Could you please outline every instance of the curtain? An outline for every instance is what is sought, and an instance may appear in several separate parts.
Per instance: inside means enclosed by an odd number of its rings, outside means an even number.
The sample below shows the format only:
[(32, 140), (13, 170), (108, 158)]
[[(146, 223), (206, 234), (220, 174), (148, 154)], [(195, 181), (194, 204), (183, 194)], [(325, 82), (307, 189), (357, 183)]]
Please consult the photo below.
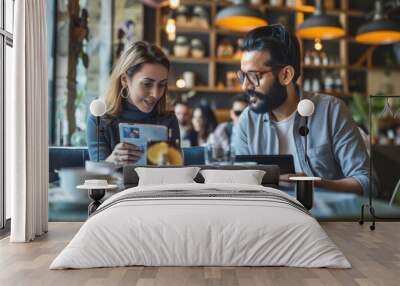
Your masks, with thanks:
[(11, 242), (28, 242), (48, 231), (48, 132), (47, 127), (48, 117), (47, 66), (47, 41), (45, 0), (19, 0), (15, 2), (14, 30), (14, 51), (13, 94), (6, 99), (7, 110), (6, 119), (6, 157), (7, 171), (6, 186), (11, 188)]

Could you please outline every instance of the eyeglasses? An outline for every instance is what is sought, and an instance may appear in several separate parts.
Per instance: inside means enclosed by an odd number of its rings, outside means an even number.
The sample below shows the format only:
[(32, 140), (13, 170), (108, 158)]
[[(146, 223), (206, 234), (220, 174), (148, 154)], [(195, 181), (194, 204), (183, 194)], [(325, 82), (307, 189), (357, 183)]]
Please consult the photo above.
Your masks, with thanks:
[(258, 87), (260, 84), (260, 79), (261, 79), (263, 75), (268, 73), (273, 72), (273, 69), (266, 71), (252, 71), (244, 72), (240, 70), (236, 72), (237, 77), (241, 85), (244, 83), (245, 79), (247, 79), (249, 83), (255, 87)]

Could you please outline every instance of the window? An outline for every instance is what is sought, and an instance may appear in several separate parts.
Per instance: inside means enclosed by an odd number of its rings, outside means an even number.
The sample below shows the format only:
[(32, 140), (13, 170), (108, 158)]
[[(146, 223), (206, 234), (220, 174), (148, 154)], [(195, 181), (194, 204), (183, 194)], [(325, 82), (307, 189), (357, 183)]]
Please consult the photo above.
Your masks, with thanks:
[(14, 0), (0, 0), (0, 228), (4, 228), (6, 220), (10, 217), (10, 194), (6, 193), (5, 182), (5, 134), (5, 106), (6, 100), (11, 93), (12, 86), (10, 85), (13, 65), (12, 51), (13, 45), (13, 36), (14, 6)]

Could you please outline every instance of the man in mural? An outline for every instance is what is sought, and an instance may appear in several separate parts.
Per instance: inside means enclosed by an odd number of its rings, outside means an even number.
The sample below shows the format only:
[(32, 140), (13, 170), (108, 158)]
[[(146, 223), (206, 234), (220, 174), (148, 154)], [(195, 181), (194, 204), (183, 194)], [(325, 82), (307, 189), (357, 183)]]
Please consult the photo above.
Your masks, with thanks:
[[(300, 100), (306, 96), (301, 94), (296, 82), (300, 75), (300, 51), (298, 39), (293, 35), (282, 25), (271, 25), (254, 29), (248, 33), (244, 41), (244, 51), (238, 76), (244, 90), (249, 96), (250, 106), (241, 115), (234, 142), (237, 154), (293, 154), (296, 173), (323, 178), (316, 183), (316, 187), (342, 192), (352, 192), (365, 195), (369, 193), (369, 160), (366, 147), (346, 105), (339, 98), (325, 95), (317, 95), (310, 98), (315, 106), (315, 111), (309, 120), (308, 149), (307, 156), (304, 151), (304, 137), (299, 134), (299, 130), (304, 120), (297, 112), (297, 106)], [(283, 177), (284, 179), (297, 174), (291, 174)]]
[(176, 116), (179, 124), (181, 140), (181, 146), (184, 147), (196, 146), (197, 144), (197, 134), (192, 125), (192, 114), (191, 109), (187, 103), (183, 102), (177, 102), (174, 107), (175, 116)]

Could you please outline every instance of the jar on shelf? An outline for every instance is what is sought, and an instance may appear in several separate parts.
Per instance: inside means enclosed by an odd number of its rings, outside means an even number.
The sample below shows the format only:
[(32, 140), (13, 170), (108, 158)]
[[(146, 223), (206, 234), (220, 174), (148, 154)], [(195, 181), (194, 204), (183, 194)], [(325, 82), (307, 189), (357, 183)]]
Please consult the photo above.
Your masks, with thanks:
[(227, 87), (230, 88), (234, 88), (239, 86), (239, 83), (236, 75), (236, 71), (228, 71), (226, 74), (226, 79)]
[(262, 0), (250, 0), (250, 4), (253, 5), (258, 5), (263, 4), (264, 1)]
[(199, 6), (195, 6), (193, 9), (193, 13), (192, 17), (191, 22), (194, 27), (198, 27), (206, 29), (209, 28), (209, 20), (208, 22), (209, 16), (207, 10), (206, 11), (205, 7)]
[(234, 55), (234, 59), (240, 60), (242, 56), (243, 52), (244, 39), (242, 38), (238, 38), (237, 43), (237, 48)]
[(178, 36), (176, 39), (176, 41), (173, 48), (174, 52), (174, 55), (177, 57), (186, 57), (189, 55), (190, 47), (188, 41), (188, 39), (184, 36)]
[(234, 54), (234, 48), (230, 40), (225, 39), (221, 41), (217, 48), (217, 56), (221, 58), (232, 58)]
[(269, 4), (272, 6), (283, 6), (283, 2), (285, 1), (282, 0), (269, 0)]
[(286, 6), (291, 7), (295, 7), (296, 5), (296, 1), (298, 0), (286, 0)]
[(189, 19), (189, 11), (188, 7), (184, 5), (181, 5), (177, 7), (176, 12), (176, 25), (179, 26), (187, 26)]
[(205, 55), (205, 50), (203, 44), (200, 39), (195, 38), (191, 40), (191, 54), (193, 58), (203, 58)]
[(335, 9), (335, 0), (325, 0), (324, 2), (325, 10), (331, 10)]

